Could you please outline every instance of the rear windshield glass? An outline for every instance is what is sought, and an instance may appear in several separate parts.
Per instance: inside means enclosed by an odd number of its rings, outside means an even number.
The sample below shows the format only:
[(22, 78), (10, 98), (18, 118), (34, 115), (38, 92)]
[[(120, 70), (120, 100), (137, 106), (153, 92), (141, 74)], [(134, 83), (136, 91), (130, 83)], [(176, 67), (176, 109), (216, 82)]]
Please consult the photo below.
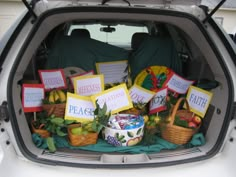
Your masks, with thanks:
[(134, 33), (141, 32), (148, 32), (148, 30), (146, 26), (131, 26), (119, 24), (120, 25), (110, 26), (104, 26), (100, 24), (93, 24), (89, 25), (71, 25), (68, 32), (68, 35), (70, 35), (73, 30), (78, 29), (87, 29), (90, 33), (90, 37), (97, 40), (110, 44), (118, 46), (126, 46), (130, 47), (131, 45), (131, 38)]

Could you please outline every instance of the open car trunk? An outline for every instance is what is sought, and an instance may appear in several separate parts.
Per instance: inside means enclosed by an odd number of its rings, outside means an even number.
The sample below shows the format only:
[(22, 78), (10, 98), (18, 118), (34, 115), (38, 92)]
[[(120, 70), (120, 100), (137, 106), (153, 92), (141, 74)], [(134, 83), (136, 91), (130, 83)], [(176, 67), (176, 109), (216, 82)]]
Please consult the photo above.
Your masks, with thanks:
[[(71, 166), (94, 167), (116, 167), (159, 166), (170, 165), (200, 160), (211, 157), (220, 150), (231, 116), (233, 98), (233, 94), (231, 79), (226, 66), (221, 57), (228, 57), (220, 55), (214, 41), (209, 34), (212, 30), (210, 25), (204, 26), (198, 17), (179, 11), (169, 11), (158, 9), (101, 7), (75, 7), (73, 8), (60, 8), (48, 11), (40, 16), (34, 24), (28, 24), (28, 26), (33, 26), (29, 36), (25, 41), (23, 47), (17, 61), (12, 69), (8, 91), (11, 120), (16, 138), (23, 155), (32, 160), (41, 163)], [(68, 67), (75, 67), (80, 68), (85, 71), (96, 70), (95, 65), (98, 62), (105, 62), (118, 61), (122, 60), (128, 60), (131, 72), (131, 79), (134, 82), (139, 73), (149, 66), (165, 66), (171, 69), (180, 76), (186, 79), (195, 81), (193, 85), (208, 91), (213, 94), (210, 104), (204, 117), (199, 132), (203, 135), (204, 141), (200, 141), (199, 144), (178, 145), (168, 144), (143, 145), (135, 146), (126, 149), (117, 147), (100, 147), (95, 145), (89, 148), (83, 147), (69, 147), (63, 143), (67, 142), (67, 136), (64, 141), (58, 142), (56, 152), (52, 153), (47, 149), (43, 147), (42, 139), (33, 139), (30, 121), (34, 114), (23, 111), (22, 98), (22, 84), (29, 83), (41, 83), (37, 70), (64, 69)], [(145, 40), (137, 49), (133, 49), (131, 42), (124, 47), (124, 45), (115, 45), (93, 39), (93, 35), (89, 38), (81, 37), (74, 37), (68, 33), (72, 25), (85, 25), (87, 24), (97, 24), (116, 25), (123, 24), (133, 26), (144, 26), (149, 34), (149, 41)], [(196, 7), (191, 10), (202, 11)], [(161, 29), (165, 29), (165, 33), (162, 33)]]

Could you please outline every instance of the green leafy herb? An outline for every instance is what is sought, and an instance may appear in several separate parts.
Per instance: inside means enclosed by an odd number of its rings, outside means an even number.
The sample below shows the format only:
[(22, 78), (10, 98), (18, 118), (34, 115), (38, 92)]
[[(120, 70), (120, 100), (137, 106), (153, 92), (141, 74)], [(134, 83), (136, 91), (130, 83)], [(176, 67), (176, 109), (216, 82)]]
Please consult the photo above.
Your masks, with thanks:
[(51, 137), (48, 137), (46, 140), (48, 148), (50, 152), (55, 152), (56, 151), (56, 147), (54, 141), (55, 140)]
[(92, 123), (92, 127), (93, 131), (97, 132), (98, 134), (106, 125), (107, 127), (107, 124), (111, 115), (111, 111), (109, 111), (108, 115), (107, 112), (107, 106), (105, 102), (103, 106), (102, 109), (98, 103), (98, 101), (96, 101), (96, 108), (94, 112), (94, 119)]
[(181, 126), (181, 127), (190, 128), (188, 126), (188, 122), (185, 120), (180, 119), (180, 116), (175, 116), (174, 125)]

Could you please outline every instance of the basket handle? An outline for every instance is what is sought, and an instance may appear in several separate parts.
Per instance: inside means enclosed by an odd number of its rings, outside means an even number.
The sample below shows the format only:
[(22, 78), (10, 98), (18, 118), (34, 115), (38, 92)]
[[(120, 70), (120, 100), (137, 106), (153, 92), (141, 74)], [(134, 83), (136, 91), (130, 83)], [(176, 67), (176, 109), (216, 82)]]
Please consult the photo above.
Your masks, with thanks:
[(186, 105), (188, 111), (190, 111), (190, 108), (187, 100), (185, 99), (187, 98), (182, 97), (180, 98), (179, 98), (173, 109), (170, 118), (171, 116), (170, 120), (170, 124), (173, 125), (175, 118), (175, 116), (177, 112), (182, 101), (184, 101)]

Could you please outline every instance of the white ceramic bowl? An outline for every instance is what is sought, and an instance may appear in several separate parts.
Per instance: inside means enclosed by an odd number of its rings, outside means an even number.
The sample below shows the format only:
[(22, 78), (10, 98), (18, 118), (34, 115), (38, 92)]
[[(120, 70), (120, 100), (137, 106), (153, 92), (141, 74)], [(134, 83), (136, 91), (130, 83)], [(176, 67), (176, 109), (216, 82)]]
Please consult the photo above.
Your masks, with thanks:
[[(138, 127), (127, 129), (118, 129), (109, 127), (105, 127), (104, 131), (104, 135), (105, 139), (108, 143), (113, 145), (114, 146), (133, 146), (139, 143), (142, 139), (144, 131), (144, 121), (142, 121), (139, 125)], [(127, 116), (127, 114), (123, 114), (122, 116)], [(143, 119), (142, 116), (141, 118)], [(113, 118), (112, 116), (111, 118)]]

